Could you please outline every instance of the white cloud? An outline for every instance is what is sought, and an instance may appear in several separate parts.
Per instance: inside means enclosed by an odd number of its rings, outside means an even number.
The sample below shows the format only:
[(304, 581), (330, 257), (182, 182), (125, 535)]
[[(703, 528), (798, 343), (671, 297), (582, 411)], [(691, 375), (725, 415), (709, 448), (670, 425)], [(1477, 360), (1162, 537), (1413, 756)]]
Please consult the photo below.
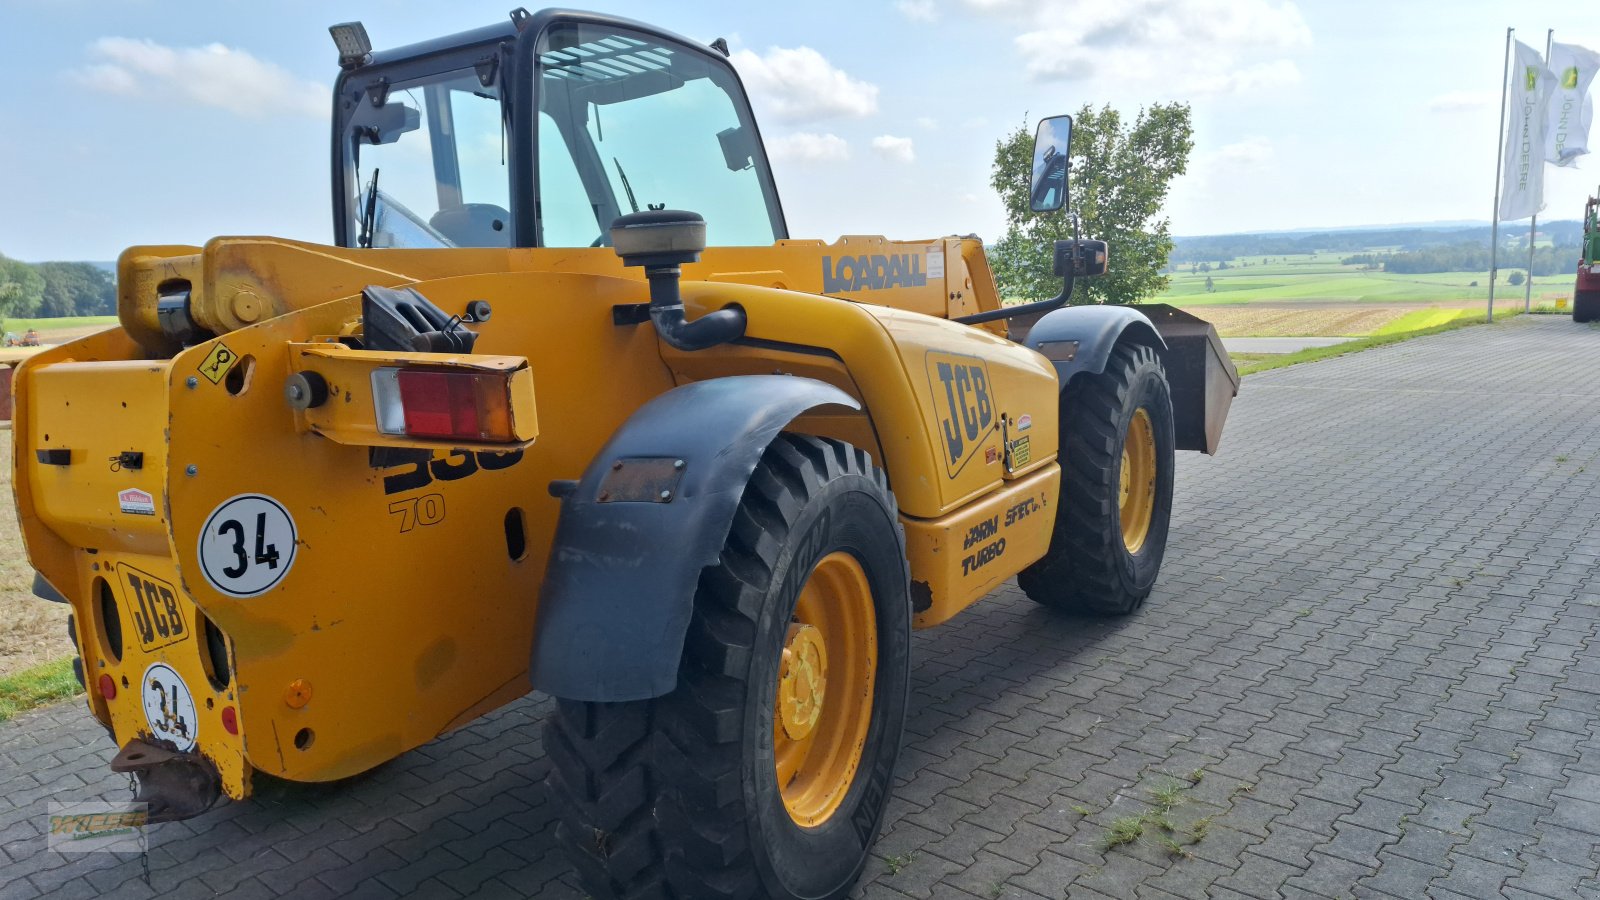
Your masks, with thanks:
[(1431, 98), (1427, 103), (1428, 109), (1435, 112), (1455, 112), (1494, 108), (1499, 98), (1498, 92), (1488, 91), (1459, 90), (1444, 93)]
[(162, 101), (178, 101), (223, 109), (251, 118), (283, 114), (318, 117), (327, 115), (332, 102), (324, 85), (298, 78), (278, 65), (260, 59), (243, 50), (215, 43), (201, 47), (169, 47), (151, 40), (104, 36), (90, 45), (90, 56), (96, 61), (73, 72), (79, 82), (92, 89), (128, 96), (143, 96)]
[(836, 135), (829, 133), (820, 134), (805, 132), (799, 132), (766, 141), (768, 153), (775, 160), (809, 163), (843, 161), (849, 158), (848, 143)]
[(1030, 28), (1013, 39), (1027, 73), (1036, 81), (1079, 80), (1097, 77), (1167, 86), (1183, 96), (1257, 91), (1299, 82), (1299, 70), (1285, 53), (1311, 45), (1311, 32), (1293, 0), (1128, 0), (1113, 4), (1087, 0), (963, 0), (978, 14), (1011, 18)]
[(901, 14), (914, 21), (925, 22), (936, 22), (940, 16), (940, 12), (933, 0), (897, 0), (896, 7)]
[(925, 116), (915, 119), (917, 125), (922, 128), (930, 130), (936, 129), (940, 123), (936, 118)]
[(1223, 163), (1241, 166), (1256, 166), (1272, 161), (1276, 156), (1276, 149), (1270, 140), (1263, 137), (1253, 136), (1238, 142), (1220, 146), (1216, 152), (1217, 159)]
[(1299, 68), (1290, 60), (1283, 59), (1248, 66), (1229, 72), (1221, 72), (1209, 75), (1197, 75), (1187, 85), (1188, 92), (1193, 95), (1208, 95), (1232, 93), (1249, 93), (1298, 84), (1301, 79)]
[(792, 122), (803, 122), (838, 117), (865, 117), (877, 112), (878, 86), (851, 78), (811, 47), (770, 48), (764, 56), (745, 49), (734, 53), (731, 59), (756, 101), (759, 120), (769, 117)]
[(871, 139), (871, 147), (876, 152), (888, 160), (904, 163), (911, 163), (915, 161), (914, 143), (911, 138), (888, 135), (881, 135)]

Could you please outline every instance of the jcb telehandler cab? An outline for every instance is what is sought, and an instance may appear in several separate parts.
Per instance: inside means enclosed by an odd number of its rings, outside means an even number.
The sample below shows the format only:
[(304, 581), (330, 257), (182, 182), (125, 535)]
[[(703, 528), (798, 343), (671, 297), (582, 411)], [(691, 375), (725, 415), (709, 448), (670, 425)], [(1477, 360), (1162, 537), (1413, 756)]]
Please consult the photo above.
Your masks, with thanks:
[[(198, 815), (218, 797), (247, 798), (254, 774), (324, 782), (368, 770), (537, 688), (560, 700), (544, 737), (565, 840), (594, 896), (838, 898), (860, 874), (889, 794), (908, 696), (910, 629), (942, 623), (1010, 578), (1046, 606), (1126, 615), (1151, 593), (1166, 542), (1177, 448), (1214, 452), (1237, 378), (1208, 326), (1168, 308), (1063, 307), (1075, 279), (1104, 271), (1105, 244), (1067, 241), (1055, 249), (1061, 297), (1004, 308), (978, 239), (790, 238), (756, 124), (727, 53), (638, 23), (587, 13), (517, 11), (505, 24), (396, 50), (372, 53), (360, 26), (340, 26), (332, 153), (335, 246), (250, 236), (126, 250), (118, 263), (119, 327), (39, 353), (19, 367), (14, 428), (17, 502), (40, 595), (69, 603), (89, 708), (121, 748), (112, 767), (137, 774), (154, 819)], [(1033, 197), (1043, 210), (1065, 203), (1070, 120), (1044, 126)]]

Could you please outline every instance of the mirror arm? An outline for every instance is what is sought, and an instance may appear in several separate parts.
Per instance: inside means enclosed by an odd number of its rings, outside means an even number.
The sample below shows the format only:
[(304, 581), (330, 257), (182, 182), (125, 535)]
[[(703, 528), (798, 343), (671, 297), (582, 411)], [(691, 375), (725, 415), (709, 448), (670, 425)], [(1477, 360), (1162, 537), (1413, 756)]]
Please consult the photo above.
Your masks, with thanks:
[[(1011, 307), (1003, 306), (997, 309), (952, 319), (951, 321), (962, 324), (977, 324), (1035, 313), (1049, 312), (1066, 304), (1070, 301), (1074, 289), (1076, 265), (1070, 267), (1064, 278), (1063, 289), (1054, 298)], [(1075, 242), (1081, 239), (1081, 222), (1076, 213), (1069, 213), (1072, 222)]]
[(1075, 276), (1069, 272), (1065, 277), (1062, 291), (1053, 298), (1015, 306), (1010, 306), (956, 318), (950, 321), (963, 324), (976, 324), (1034, 313), (1050, 311), (1066, 304), (1072, 296)]

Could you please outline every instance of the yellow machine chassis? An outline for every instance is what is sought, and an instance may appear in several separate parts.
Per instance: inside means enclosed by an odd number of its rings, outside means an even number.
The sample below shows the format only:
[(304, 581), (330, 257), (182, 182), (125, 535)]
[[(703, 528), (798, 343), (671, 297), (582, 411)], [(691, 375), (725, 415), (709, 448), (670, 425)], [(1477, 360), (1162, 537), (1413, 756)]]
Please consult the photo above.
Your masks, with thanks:
[[(43, 352), (23, 363), (16, 376), (16, 495), (32, 563), (74, 607), (93, 711), (121, 743), (152, 736), (139, 682), (157, 662), (178, 673), (195, 700), (196, 751), (215, 765), (229, 797), (247, 796), (254, 770), (301, 781), (336, 780), (376, 765), (524, 694), (539, 593), (559, 509), (550, 483), (577, 477), (616, 428), (649, 399), (692, 380), (780, 372), (836, 385), (863, 408), (803, 415), (790, 428), (854, 443), (888, 471), (906, 532), (917, 626), (928, 627), (952, 616), (1046, 552), (1059, 489), (1057, 379), (1049, 361), (987, 329), (955, 325), (946, 318), (997, 307), (999, 301), (978, 242), (954, 239), (906, 243), (851, 236), (835, 244), (789, 240), (767, 248), (713, 248), (686, 270), (683, 292), (690, 319), (736, 303), (749, 318), (745, 340), (689, 354), (662, 345), (649, 324), (617, 325), (612, 310), (648, 299), (637, 270), (623, 270), (611, 250), (344, 250), (265, 238), (218, 238), (205, 247), (134, 247), (119, 261), (121, 327)], [(514, 373), (525, 401), (515, 445), (469, 446), (376, 435), (361, 373), (408, 360), (331, 343), (358, 327), (362, 287), (411, 285), (452, 315), (476, 299), (494, 303), (474, 353), (452, 363)], [(204, 572), (196, 542), (217, 509), (242, 494), (272, 498), (293, 519), (293, 564), (272, 588), (254, 597), (224, 594)], [(923, 284), (820, 296), (823, 257), (921, 272)], [(219, 336), (188, 348), (170, 346), (157, 325), (154, 298), (177, 282), (187, 286), (196, 323)], [(307, 369), (341, 372), (352, 389), (319, 410), (295, 411), (284, 400), (285, 379)], [(132, 626), (145, 583), (171, 592), (168, 635), (142, 642)], [(118, 498), (131, 489), (153, 498), (149, 514), (129, 513)], [(799, 800), (797, 816), (825, 817), (827, 802)], [(122, 647), (109, 646), (106, 615), (122, 619)], [(107, 463), (128, 450), (143, 454), (139, 468)], [(207, 628), (225, 637), (223, 657), (207, 651)], [(101, 674), (118, 686), (114, 699), (98, 689)]]

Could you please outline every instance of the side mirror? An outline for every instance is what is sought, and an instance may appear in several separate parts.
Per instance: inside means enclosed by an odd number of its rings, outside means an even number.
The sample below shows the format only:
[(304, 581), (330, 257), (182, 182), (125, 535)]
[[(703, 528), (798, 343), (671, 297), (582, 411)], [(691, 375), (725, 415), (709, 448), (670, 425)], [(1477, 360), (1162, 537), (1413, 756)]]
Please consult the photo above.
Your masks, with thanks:
[(751, 141), (747, 129), (742, 126), (734, 126), (719, 132), (717, 136), (728, 170), (736, 172), (751, 168), (753, 164)]
[(419, 110), (397, 101), (376, 108), (366, 107), (352, 119), (353, 127), (362, 142), (377, 145), (393, 143), (404, 134), (416, 131), (421, 128), (421, 115)]
[(1039, 122), (1034, 143), (1030, 198), (1030, 209), (1035, 212), (1050, 212), (1060, 210), (1066, 204), (1068, 192), (1068, 165), (1072, 120), (1067, 114), (1044, 119)]
[(1092, 277), (1104, 275), (1108, 268), (1108, 243), (1102, 240), (1088, 239), (1055, 241), (1053, 259), (1053, 274), (1059, 277)]

